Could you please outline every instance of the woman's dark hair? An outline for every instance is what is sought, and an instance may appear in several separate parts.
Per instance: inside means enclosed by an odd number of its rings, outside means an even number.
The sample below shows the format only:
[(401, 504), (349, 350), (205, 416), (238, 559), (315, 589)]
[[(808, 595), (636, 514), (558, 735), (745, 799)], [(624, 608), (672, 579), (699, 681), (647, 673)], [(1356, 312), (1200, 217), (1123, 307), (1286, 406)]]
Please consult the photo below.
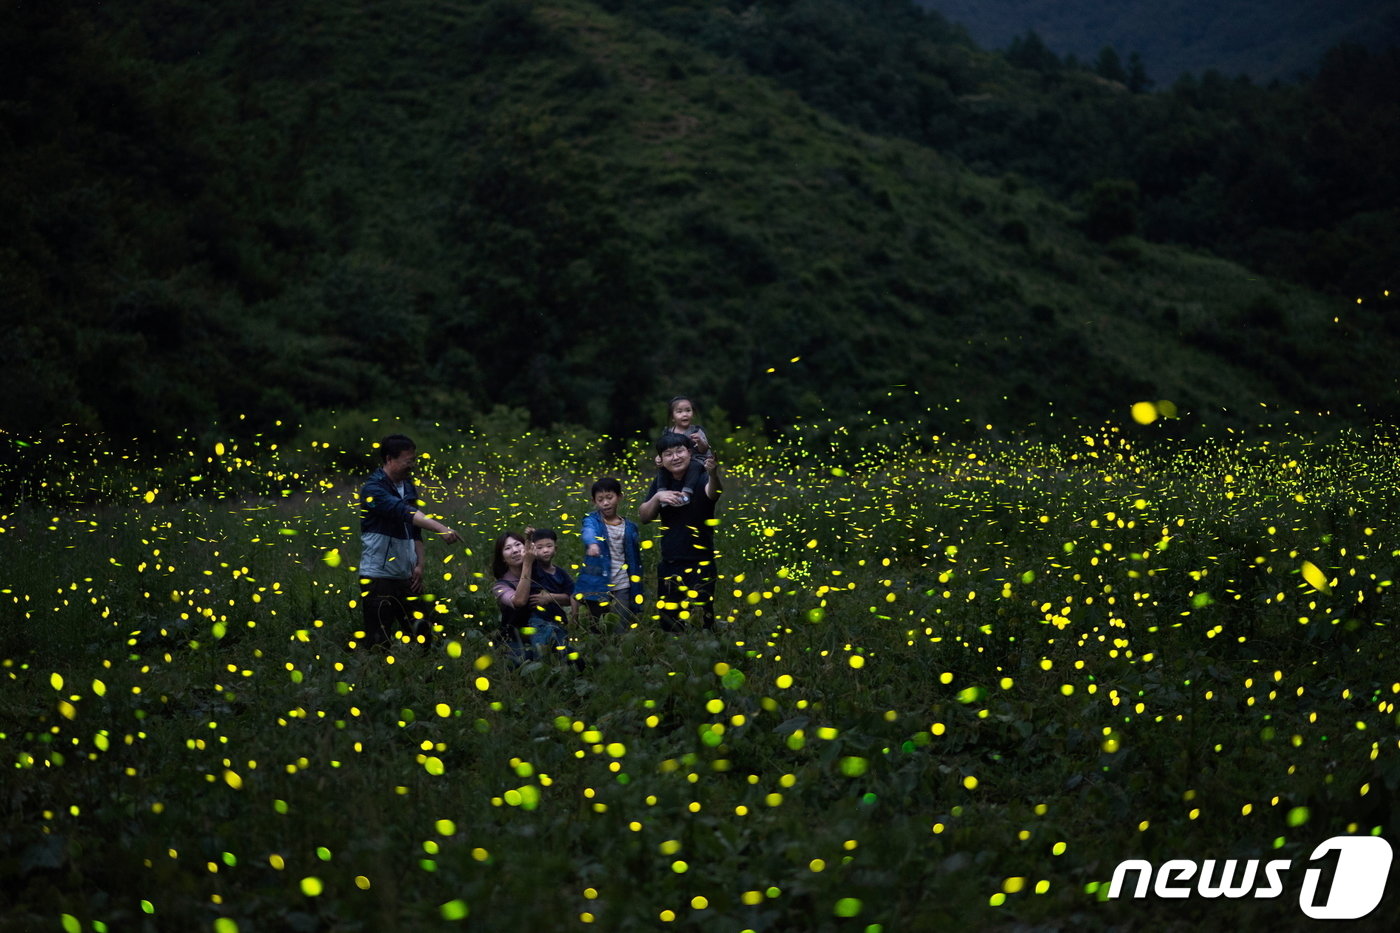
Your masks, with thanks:
[(509, 568), (503, 556), (503, 550), (506, 543), (512, 539), (519, 541), (524, 544), (524, 538), (518, 533), (511, 531), (505, 531), (495, 540), (491, 567), (493, 578), (498, 580), (504, 577)]
[(408, 436), (401, 434), (395, 434), (384, 437), (379, 443), (378, 448), (379, 461), (381, 465), (390, 459), (398, 457), (406, 450), (416, 450), (416, 444)]
[(621, 497), (622, 491), (621, 484), (617, 479), (610, 477), (599, 478), (592, 486), (590, 493), (590, 498), (594, 498), (601, 492), (611, 492)]

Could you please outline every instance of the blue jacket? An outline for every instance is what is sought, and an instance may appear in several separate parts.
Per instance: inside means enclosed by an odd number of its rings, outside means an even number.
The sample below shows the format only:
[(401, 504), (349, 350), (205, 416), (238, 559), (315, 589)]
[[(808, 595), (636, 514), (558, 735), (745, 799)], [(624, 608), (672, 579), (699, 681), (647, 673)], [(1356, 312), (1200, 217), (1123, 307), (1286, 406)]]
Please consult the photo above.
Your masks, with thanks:
[[(585, 550), (584, 567), (577, 580), (574, 592), (576, 598), (595, 601), (607, 598), (610, 591), (608, 585), (612, 570), (606, 523), (598, 510), (585, 516), (582, 525), (582, 539)], [(642, 567), (639, 530), (631, 520), (624, 519), (624, 538), (623, 551), (629, 574), (629, 596), (634, 601), (643, 594), (642, 579)], [(598, 556), (588, 556), (587, 548), (595, 543), (599, 546), (600, 552)]]
[(421, 530), (412, 524), (412, 513), (419, 510), (416, 486), (410, 481), (405, 482), (402, 497), (383, 470), (379, 469), (368, 478), (361, 491), (361, 537), (362, 551), (358, 574), (363, 577), (409, 580), (417, 559), (415, 542), (421, 539)]

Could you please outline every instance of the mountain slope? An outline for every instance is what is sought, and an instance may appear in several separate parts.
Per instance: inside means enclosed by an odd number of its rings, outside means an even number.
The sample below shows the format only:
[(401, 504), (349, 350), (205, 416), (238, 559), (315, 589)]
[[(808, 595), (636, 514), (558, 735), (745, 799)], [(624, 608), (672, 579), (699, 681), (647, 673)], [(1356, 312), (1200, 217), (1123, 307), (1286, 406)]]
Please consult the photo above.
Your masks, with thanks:
[(0, 426), (37, 431), (62, 419), (116, 431), (173, 430), (216, 417), (262, 430), (324, 408), (382, 407), (462, 420), (501, 404), (526, 408), (537, 424), (566, 421), (624, 433), (656, 423), (660, 399), (684, 391), (742, 421), (910, 419), (960, 398), (954, 421), (1039, 422), (1049, 410), (1095, 418), (1142, 398), (1171, 398), (1190, 412), (1274, 404), (1337, 408), (1390, 397), (1384, 361), (1394, 338), (1337, 315), (1336, 304), (1208, 257), (1128, 239), (1091, 240), (1080, 215), (1014, 178), (984, 178), (916, 143), (867, 135), (813, 109), (791, 92), (717, 57), (585, 2), (310, 2), (269, 8), (154, 0), (117, 21), (73, 7), (56, 12), (28, 58), (30, 110), (10, 120), (4, 172), (21, 196), (2, 262), (7, 280), (25, 283), (5, 363), (23, 389), (0, 407)]

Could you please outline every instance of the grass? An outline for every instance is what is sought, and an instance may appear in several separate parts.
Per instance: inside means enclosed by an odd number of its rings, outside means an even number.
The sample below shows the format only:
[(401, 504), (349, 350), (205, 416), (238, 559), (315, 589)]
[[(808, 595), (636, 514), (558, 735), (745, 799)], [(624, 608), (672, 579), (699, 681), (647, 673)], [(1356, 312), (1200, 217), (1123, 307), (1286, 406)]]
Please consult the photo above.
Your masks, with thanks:
[[(1386, 532), (1397, 515), (1392, 437), (1380, 429), (1320, 438), (1227, 434), (1186, 448), (1151, 434), (1161, 424), (1074, 431), (1055, 441), (908, 438), (810, 451), (797, 436), (766, 449), (736, 440), (722, 448), (730, 479), (721, 510), (721, 627), (671, 639), (647, 626), (578, 638), (586, 669), (502, 665), (491, 642), (497, 617), (483, 593), (490, 538), (527, 521), (558, 527), (564, 560), (576, 559), (586, 483), (603, 467), (619, 473), (634, 503), (650, 470), (636, 446), (610, 465), (581, 443), (527, 436), (528, 456), (480, 435), (413, 424), (427, 456), (419, 473), (435, 510), (465, 532), (464, 546), (429, 545), (427, 614), (441, 627), (436, 645), (373, 655), (346, 647), (356, 616), (354, 479), (323, 468), (370, 441), (343, 429), (293, 442), (192, 443), (165, 465), (120, 458), (81, 438), (46, 438), (28, 452), (48, 481), (1, 518), (0, 752), (11, 767), (0, 807), (0, 928), (293, 930), (650, 928), (864, 930), (1295, 924), (1303, 864), (1317, 843), (1338, 834), (1395, 834), (1392, 800), (1400, 778), (1390, 592), (1400, 554)], [(1114, 865), (1129, 858), (1293, 859), (1282, 898), (1106, 900)]]

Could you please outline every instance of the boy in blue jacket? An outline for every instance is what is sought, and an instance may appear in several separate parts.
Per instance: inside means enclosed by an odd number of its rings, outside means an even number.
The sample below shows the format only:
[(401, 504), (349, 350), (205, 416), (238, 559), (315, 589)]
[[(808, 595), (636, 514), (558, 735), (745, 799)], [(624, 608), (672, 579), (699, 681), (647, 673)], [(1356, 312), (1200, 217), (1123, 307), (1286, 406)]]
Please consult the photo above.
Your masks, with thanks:
[(591, 487), (591, 497), (597, 510), (584, 517), (581, 534), (585, 549), (584, 570), (579, 576), (574, 591), (574, 596), (586, 606), (594, 620), (611, 610), (626, 620), (630, 619), (642, 599), (640, 535), (636, 524), (618, 514), (622, 491), (618, 480), (609, 477), (600, 479)]

